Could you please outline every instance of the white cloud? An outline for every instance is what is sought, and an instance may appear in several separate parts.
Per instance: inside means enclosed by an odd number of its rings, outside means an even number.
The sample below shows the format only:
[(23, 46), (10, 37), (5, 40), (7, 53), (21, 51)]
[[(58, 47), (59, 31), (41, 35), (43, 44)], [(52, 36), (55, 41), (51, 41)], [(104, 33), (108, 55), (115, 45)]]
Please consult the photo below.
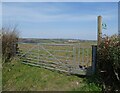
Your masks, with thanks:
[[(58, 12), (62, 10), (56, 7), (52, 7), (52, 9), (47, 9), (49, 8), (44, 9), (45, 12), (44, 13), (42, 9), (39, 9), (39, 11), (34, 8), (21, 7), (15, 6), (6, 6), (6, 4), (3, 8), (3, 16), (4, 20), (17, 20), (19, 22), (47, 22), (62, 21), (83, 21), (81, 22), (90, 21), (95, 21), (98, 15), (96, 14), (82, 15), (78, 14), (80, 15), (70, 14), (65, 13), (63, 14), (57, 14), (55, 15), (47, 13), (48, 12), (54, 11), (58, 10), (56, 11)], [(110, 20), (116, 17), (115, 15), (110, 13), (109, 11), (108, 14), (107, 12), (104, 16), (103, 14), (104, 18), (105, 19)]]

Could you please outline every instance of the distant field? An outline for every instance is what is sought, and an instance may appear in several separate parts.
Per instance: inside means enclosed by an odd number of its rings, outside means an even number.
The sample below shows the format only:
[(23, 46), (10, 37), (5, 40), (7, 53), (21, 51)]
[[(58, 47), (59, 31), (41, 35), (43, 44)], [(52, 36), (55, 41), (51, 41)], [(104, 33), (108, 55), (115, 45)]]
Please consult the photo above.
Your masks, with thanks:
[(97, 42), (94, 40), (85, 40), (71, 39), (42, 39), (28, 38), (21, 38), (20, 37), (19, 42), (28, 43), (83, 43), (81, 44), (86, 43), (87, 45), (91, 44), (95, 44)]

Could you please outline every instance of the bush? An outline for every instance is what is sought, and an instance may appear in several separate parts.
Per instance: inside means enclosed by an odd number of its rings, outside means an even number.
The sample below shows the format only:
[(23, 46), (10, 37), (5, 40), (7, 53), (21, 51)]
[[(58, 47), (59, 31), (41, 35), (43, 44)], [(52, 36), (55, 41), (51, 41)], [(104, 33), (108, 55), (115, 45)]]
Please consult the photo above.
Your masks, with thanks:
[(12, 29), (8, 28), (2, 28), (2, 58), (3, 62), (7, 62), (9, 60), (14, 56), (15, 56), (16, 52), (18, 49), (18, 43), (17, 45), (18, 39), (18, 32), (16, 28), (16, 27)]
[(120, 39), (117, 35), (114, 35), (110, 37), (106, 36), (98, 47), (98, 51), (97, 60), (98, 63), (97, 64), (98, 71), (100, 75), (102, 82), (104, 82), (105, 85), (107, 90), (119, 90), (120, 88), (120, 41), (119, 43)]

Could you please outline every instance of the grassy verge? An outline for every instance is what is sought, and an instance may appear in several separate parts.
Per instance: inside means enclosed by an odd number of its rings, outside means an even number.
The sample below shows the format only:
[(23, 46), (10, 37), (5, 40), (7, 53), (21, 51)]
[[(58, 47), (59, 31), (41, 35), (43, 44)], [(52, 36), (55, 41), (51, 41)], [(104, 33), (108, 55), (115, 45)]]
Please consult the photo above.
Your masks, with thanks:
[(42, 91), (100, 91), (101, 89), (100, 87), (93, 82), (94, 83), (85, 81), (88, 79), (80, 77), (71, 75), (61, 74), (57, 72), (53, 71), (55, 72), (46, 69), (35, 67), (30, 66), (22, 64), (21, 62), (13, 60), (12, 62), (7, 63), (3, 64), (3, 71), (2, 69), (3, 75), (3, 81), (2, 79), (3, 85), (3, 90), (10, 91)]

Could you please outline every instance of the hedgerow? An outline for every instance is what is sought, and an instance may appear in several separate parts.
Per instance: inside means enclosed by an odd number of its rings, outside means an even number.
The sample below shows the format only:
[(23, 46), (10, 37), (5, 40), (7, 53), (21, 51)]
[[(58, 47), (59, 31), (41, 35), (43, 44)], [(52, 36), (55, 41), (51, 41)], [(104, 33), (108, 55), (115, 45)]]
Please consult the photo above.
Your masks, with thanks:
[(16, 27), (12, 29), (5, 27), (3, 28), (2, 29), (2, 62), (8, 62), (8, 60), (9, 60), (16, 55), (16, 53), (18, 49), (18, 43), (17, 45), (19, 35), (17, 30)]
[(97, 67), (99, 74), (100, 77), (103, 85), (104, 86), (103, 89), (106, 90), (116, 91), (120, 90), (120, 37), (118, 35), (114, 35), (110, 37), (106, 36), (105, 39), (104, 37), (101, 43), (98, 47), (97, 54)]

